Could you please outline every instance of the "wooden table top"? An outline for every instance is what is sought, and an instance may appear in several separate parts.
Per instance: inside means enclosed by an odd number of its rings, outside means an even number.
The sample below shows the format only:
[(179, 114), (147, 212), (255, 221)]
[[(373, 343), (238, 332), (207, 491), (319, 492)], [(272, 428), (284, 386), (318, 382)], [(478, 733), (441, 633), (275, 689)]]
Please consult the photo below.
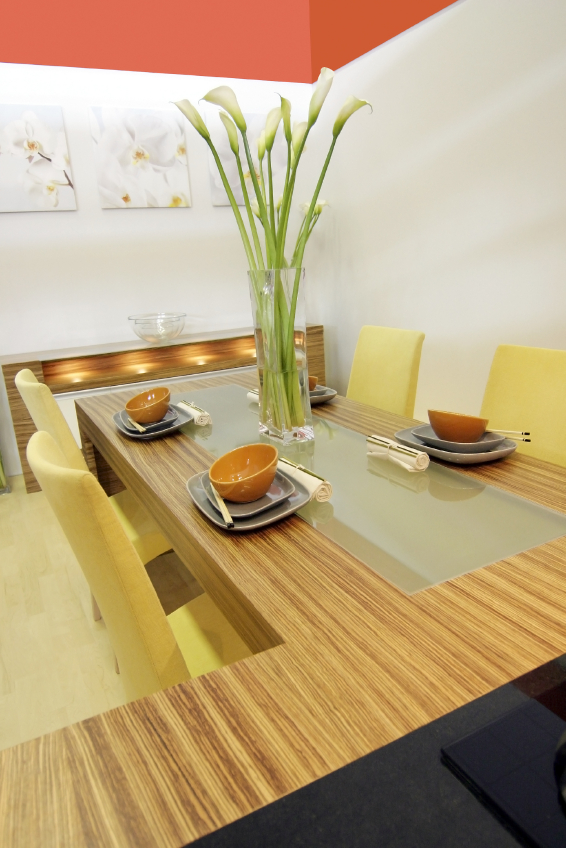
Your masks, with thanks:
[[(181, 557), (257, 653), (245, 661), (0, 753), (0, 845), (5, 846), (123, 846), (176, 848), (294, 790), (566, 652), (566, 537), (408, 597), (297, 516), (254, 534), (229, 535), (212, 527), (194, 506), (184, 486), (187, 478), (211, 465), (207, 451), (182, 434), (155, 442), (127, 441), (116, 433), (110, 415), (124, 404), (120, 394), (108, 394), (79, 401), (80, 427), (130, 488), (142, 498)], [(566, 470), (516, 454), (504, 461), (465, 470), (470, 475), (566, 513)], [(364, 433), (389, 435), (412, 422), (339, 398), (315, 413)], [(187, 390), (237, 381), (233, 376), (189, 382)], [(249, 375), (237, 379), (248, 386)]]

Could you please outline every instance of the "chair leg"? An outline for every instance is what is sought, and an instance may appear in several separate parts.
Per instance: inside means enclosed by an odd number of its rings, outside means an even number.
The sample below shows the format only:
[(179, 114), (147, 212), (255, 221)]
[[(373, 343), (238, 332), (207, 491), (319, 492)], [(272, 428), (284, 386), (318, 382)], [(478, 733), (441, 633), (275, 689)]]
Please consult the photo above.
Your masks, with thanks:
[(102, 616), (98, 605), (96, 600), (94, 596), (91, 591), (91, 601), (93, 620), (96, 621), (102, 620)]
[(120, 674), (120, 670), (118, 662), (116, 655), (114, 655), (114, 660), (115, 670), (116, 674)]

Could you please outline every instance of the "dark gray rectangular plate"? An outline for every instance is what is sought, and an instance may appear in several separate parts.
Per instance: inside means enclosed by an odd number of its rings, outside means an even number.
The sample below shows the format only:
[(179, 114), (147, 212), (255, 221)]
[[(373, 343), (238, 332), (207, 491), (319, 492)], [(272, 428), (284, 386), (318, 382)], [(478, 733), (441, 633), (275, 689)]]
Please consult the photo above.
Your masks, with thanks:
[[(240, 503), (232, 502), (226, 499), (226, 504), (229, 511), (233, 518), (247, 518), (261, 513), (268, 509), (272, 508), (282, 501), (289, 498), (295, 492), (295, 485), (282, 473), (277, 471), (273, 482), (266, 495), (252, 502), (244, 503)], [(202, 484), (213, 507), (219, 511), (216, 505), (212, 491), (208, 471), (202, 475)]]
[[(263, 512), (258, 515), (241, 518), (234, 516), (234, 528), (227, 528), (220, 514), (211, 504), (203, 485), (202, 477), (209, 472), (203, 472), (190, 478), (187, 482), (187, 489), (198, 509), (211, 521), (217, 526), (229, 532), (241, 532), (259, 529), (279, 521), (293, 514), (309, 502), (310, 497), (306, 489), (299, 482), (294, 481), (295, 491), (290, 497), (282, 501), (274, 507)], [(229, 511), (231, 504), (227, 504)]]

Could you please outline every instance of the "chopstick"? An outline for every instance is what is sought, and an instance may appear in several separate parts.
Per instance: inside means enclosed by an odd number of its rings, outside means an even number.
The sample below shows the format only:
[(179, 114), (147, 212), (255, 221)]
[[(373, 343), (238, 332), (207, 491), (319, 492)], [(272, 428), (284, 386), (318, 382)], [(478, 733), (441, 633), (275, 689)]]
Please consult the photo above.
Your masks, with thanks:
[(131, 425), (141, 433), (145, 433), (146, 432), (146, 428), (141, 425), (130, 417), (128, 415), (128, 420)]
[(193, 403), (194, 402), (183, 400), (177, 401), (177, 405), (183, 405), (188, 406), (188, 407), (204, 414), (208, 414), (207, 412)]
[(227, 528), (234, 528), (234, 522), (232, 517), (223, 499), (212, 484), (210, 484), (212, 492), (214, 496), (219, 509), (225, 522)]
[(283, 457), (279, 456), (279, 462), (281, 462), (289, 465), (324, 482), (326, 482), (325, 478), (306, 468), (302, 465), (293, 462)]
[(523, 437), (532, 435), (529, 431), (520, 431), (508, 430), (500, 428), (491, 428), (489, 432), (495, 432), (506, 435), (510, 435), (514, 436), (516, 441), (530, 442), (533, 441), (529, 438), (523, 438)]
[(390, 442), (383, 437), (368, 436), (365, 441), (387, 448), (393, 448), (395, 451), (403, 453), (414, 458), (417, 454), (421, 453), (421, 451), (403, 446), (400, 443)]

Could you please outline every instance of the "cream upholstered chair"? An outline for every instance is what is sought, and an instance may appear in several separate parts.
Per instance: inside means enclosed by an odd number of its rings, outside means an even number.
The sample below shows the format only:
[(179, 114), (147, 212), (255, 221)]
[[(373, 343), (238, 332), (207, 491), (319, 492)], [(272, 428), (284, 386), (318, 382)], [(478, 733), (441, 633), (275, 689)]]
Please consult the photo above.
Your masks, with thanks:
[[(29, 369), (24, 369), (15, 376), (15, 383), (38, 431), (48, 432), (53, 437), (64, 456), (69, 467), (78, 470), (89, 471), (84, 458), (59, 407), (47, 385), (40, 383)], [(110, 502), (128, 537), (133, 544), (144, 564), (166, 551), (171, 550), (171, 545), (162, 535), (147, 512), (135, 499), (127, 489), (110, 497)]]
[(250, 650), (207, 595), (203, 594), (166, 616), (137, 553), (124, 531), (99, 483), (87, 469), (69, 469), (67, 461), (52, 437), (45, 431), (32, 435), (27, 450), (28, 461), (76, 556), (93, 593), (97, 599), (118, 661), (128, 697), (133, 700), (252, 655)]
[(413, 417), (422, 346), (425, 336), (423, 332), (384, 327), (370, 326), (363, 326), (360, 332), (355, 352), (346, 397), (409, 418)]
[(532, 443), (517, 442), (517, 450), (528, 455), (562, 466), (566, 466), (566, 351), (513, 345), (500, 345), (496, 350), (489, 375), (481, 409), (481, 416), (489, 420), (489, 429), (500, 429), (531, 432)]

